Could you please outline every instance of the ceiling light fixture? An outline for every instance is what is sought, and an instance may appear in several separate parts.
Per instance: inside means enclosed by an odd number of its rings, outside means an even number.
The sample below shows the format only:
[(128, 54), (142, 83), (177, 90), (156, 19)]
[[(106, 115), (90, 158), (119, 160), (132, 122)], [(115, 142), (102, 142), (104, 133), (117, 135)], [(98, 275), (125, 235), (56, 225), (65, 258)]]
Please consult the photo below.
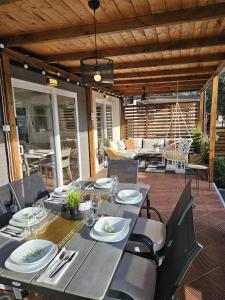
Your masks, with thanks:
[(94, 12), (94, 28), (95, 54), (94, 56), (81, 59), (80, 63), (81, 79), (83, 84), (88, 85), (105, 85), (103, 84), (112, 85), (113, 83), (113, 62), (110, 58), (102, 57), (98, 56), (97, 43), (96, 17), (96, 10), (99, 8), (100, 4), (100, 0), (89, 0), (88, 3), (89, 8), (93, 10)]

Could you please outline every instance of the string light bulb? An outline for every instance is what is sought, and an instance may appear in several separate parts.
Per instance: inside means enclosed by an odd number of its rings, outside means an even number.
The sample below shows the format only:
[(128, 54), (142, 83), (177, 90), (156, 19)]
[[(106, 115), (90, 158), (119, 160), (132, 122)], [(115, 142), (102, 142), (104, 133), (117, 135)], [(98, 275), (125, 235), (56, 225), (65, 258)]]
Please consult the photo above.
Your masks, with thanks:
[(61, 75), (60, 72), (57, 72), (57, 76), (59, 77)]
[(24, 69), (28, 69), (29, 68), (28, 64), (24, 64)]
[(0, 48), (3, 49), (5, 48), (3, 47), (5, 47), (3, 43), (0, 43)]
[(68, 82), (70, 82), (70, 78), (69, 77), (65, 80)]
[(44, 70), (42, 70), (42, 75), (46, 75), (46, 71)]

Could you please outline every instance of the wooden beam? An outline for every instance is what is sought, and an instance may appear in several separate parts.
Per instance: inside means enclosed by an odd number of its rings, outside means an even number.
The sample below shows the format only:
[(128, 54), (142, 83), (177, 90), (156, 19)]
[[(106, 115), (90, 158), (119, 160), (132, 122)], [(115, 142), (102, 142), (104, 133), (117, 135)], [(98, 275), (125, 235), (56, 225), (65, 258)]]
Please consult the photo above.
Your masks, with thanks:
[[(174, 88), (169, 88), (165, 89), (160, 89), (152, 90), (148, 92), (149, 95), (160, 94), (172, 93), (176, 93), (177, 90)], [(134, 91), (135, 92), (125, 91), (121, 91), (122, 96), (123, 95), (130, 96), (139, 96), (143, 93), (139, 93)], [(182, 92), (199, 91), (200, 91), (200, 88), (196, 87), (192, 87), (188, 88), (182, 88), (178, 91)]]
[(208, 74), (210, 77), (210, 74), (216, 70), (216, 67), (212, 66), (208, 66), (210, 67), (198, 67), (188, 68), (176, 69), (160, 70), (136, 72), (122, 73), (115, 73), (114, 76), (115, 79), (129, 79), (137, 77), (139, 78), (142, 77), (165, 76), (182, 75), (193, 74), (191, 75), (198, 74)]
[(4, 103), (6, 110), (6, 116), (7, 122), (10, 127), (10, 131), (8, 132), (9, 144), (10, 153), (8, 153), (11, 164), (10, 177), (11, 180), (16, 180), (21, 178), (21, 162), (19, 152), (19, 144), (17, 132), (16, 115), (15, 111), (15, 107), (13, 97), (13, 90), (11, 80), (10, 66), (9, 57), (7, 54), (3, 53), (1, 55), (2, 75), (4, 98)]
[(44, 70), (47, 72), (45, 73), (51, 74), (55, 76), (57, 76), (58, 73), (60, 73), (60, 77), (69, 78), (70, 78), (71, 81), (76, 81), (74, 82), (80, 81), (80, 77), (64, 70), (50, 65), (43, 61), (39, 59), (34, 58), (30, 56), (27, 56), (16, 51), (6, 48), (2, 50), (2, 52), (7, 54), (10, 59), (21, 63), (24, 64), (26, 63), (29, 66), (40, 70), (40, 71)]
[(198, 117), (198, 125), (201, 130), (203, 129), (204, 112), (204, 105), (205, 95), (205, 91), (201, 91), (200, 94), (199, 112)]
[[(177, 89), (177, 85), (175, 84), (173, 85), (167, 84), (163, 85), (159, 85), (145, 86), (146, 90), (146, 92), (151, 92), (151, 90), (155, 90), (160, 89), (158, 90), (167, 89)], [(132, 86), (126, 87), (125, 88), (122, 86), (118, 87), (114, 87), (113, 86), (112, 91), (118, 91), (116, 90), (123, 91), (131, 91), (143, 93), (143, 87), (140, 85), (139, 87), (130, 85)], [(193, 88), (197, 87), (197, 88), (201, 89), (202, 85), (201, 83), (193, 83), (191, 84), (181, 84), (179, 85), (179, 89), (184, 88)]]
[(90, 170), (90, 174), (91, 178), (95, 178), (96, 174), (96, 157), (95, 144), (94, 125), (93, 117), (94, 107), (93, 95), (91, 87), (89, 87), (86, 89), (87, 97), (87, 105), (88, 121), (88, 125), (89, 143), (89, 152)]
[[(149, 67), (168, 66), (172, 65), (200, 63), (213, 62), (217, 62), (223, 60), (225, 60), (225, 54), (223, 53), (218, 53), (216, 54), (199, 55), (191, 56), (177, 57), (162, 59), (158, 59), (139, 61), (130, 62), (122, 63), (115, 63), (114, 65), (114, 69), (116, 70), (133, 69), (145, 68)], [(70, 72), (77, 73), (75, 72), (80, 72), (80, 68), (79, 66), (77, 67), (73, 67), (69, 68)]]
[[(218, 46), (225, 45), (225, 35), (218, 36), (210, 37), (203, 38), (174, 41), (160, 43), (143, 45), (138, 46), (138, 45), (126, 47), (119, 47), (111, 49), (105, 49), (97, 51), (100, 57), (111, 57), (125, 55), (133, 55), (143, 53), (151, 53), (164, 51), (168, 51), (183, 50), (201, 48), (205, 47)], [(91, 57), (96, 55), (95, 51), (80, 52), (77, 52), (56, 54), (50, 55), (46, 57), (46, 61), (51, 63), (56, 62), (68, 61), (73, 60), (78, 60), (87, 57)]]
[(210, 177), (210, 182), (213, 182), (214, 180), (214, 170), (215, 150), (215, 146), (216, 128), (217, 108), (218, 88), (218, 80), (219, 76), (217, 75), (213, 78), (212, 91), (211, 109), (210, 120), (210, 138), (209, 157)]
[(21, 1), (19, 0), (1, 0), (0, 2), (0, 6), (1, 6), (14, 3)]
[[(98, 35), (105, 35), (127, 31), (142, 30), (149, 28), (154, 28), (158, 26), (167, 26), (175, 24), (199, 21), (222, 17), (225, 17), (225, 3), (219, 3), (211, 5), (194, 8), (189, 8), (176, 11), (170, 11), (131, 18), (97, 24), (97, 31)], [(1, 41), (7, 45), (7, 47), (18, 46), (22, 44), (53, 41), (89, 37), (93, 36), (94, 32), (93, 24), (76, 27), (72, 26), (65, 28), (46, 31), (17, 35), (8, 37)], [(16, 2), (14, 1), (2, 1), (5, 2)]]
[(118, 80), (114, 81), (114, 85), (119, 86), (123, 85), (146, 84), (156, 83), (178, 82), (183, 82), (187, 81), (191, 82), (202, 81), (206, 80), (210, 77), (206, 74), (207, 75), (203, 74), (204, 75), (194, 75), (196, 76), (188, 75), (183, 76), (165, 77), (156, 78), (138, 79), (122, 80)]

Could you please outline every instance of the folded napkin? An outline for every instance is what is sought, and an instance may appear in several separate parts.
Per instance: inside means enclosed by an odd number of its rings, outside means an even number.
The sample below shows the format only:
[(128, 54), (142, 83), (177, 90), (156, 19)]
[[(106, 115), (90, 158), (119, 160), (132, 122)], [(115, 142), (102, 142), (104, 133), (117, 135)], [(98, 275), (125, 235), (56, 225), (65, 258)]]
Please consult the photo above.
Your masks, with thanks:
[(58, 264), (58, 262), (60, 262), (59, 258), (62, 252), (67, 250), (64, 248), (62, 248), (62, 249), (50, 264), (47, 268), (40, 276), (37, 280), (37, 282), (44, 282), (49, 284), (56, 285), (66, 272), (69, 267), (76, 258), (79, 252), (77, 251), (70, 251), (75, 253), (71, 261), (67, 262), (57, 274), (51, 278), (49, 276)]
[(9, 225), (6, 226), (0, 229), (0, 235), (1, 235), (8, 238), (19, 241), (21, 241), (25, 240), (25, 233), (23, 229), (19, 228)]
[(63, 198), (59, 198), (50, 196), (50, 197), (43, 201), (56, 204), (64, 204), (65, 203), (65, 199)]

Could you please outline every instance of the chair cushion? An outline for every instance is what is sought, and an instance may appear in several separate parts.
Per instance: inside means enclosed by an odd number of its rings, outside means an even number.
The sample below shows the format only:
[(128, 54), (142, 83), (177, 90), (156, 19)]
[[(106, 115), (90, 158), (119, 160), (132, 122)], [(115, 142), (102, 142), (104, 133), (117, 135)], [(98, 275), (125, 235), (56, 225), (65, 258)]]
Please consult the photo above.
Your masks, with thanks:
[(124, 151), (126, 148), (124, 141), (119, 141), (117, 142), (118, 150), (119, 151)]
[(142, 148), (143, 138), (128, 138), (132, 140), (133, 140), (134, 144), (135, 144), (135, 148), (140, 149)]
[(110, 148), (115, 151), (118, 151), (118, 147), (117, 142), (113, 141), (110, 141)]
[(125, 253), (122, 259), (118, 269), (112, 283), (111, 288), (114, 290), (121, 291), (127, 294), (136, 300), (153, 300), (155, 291), (156, 281), (156, 267), (153, 261), (129, 253)]
[(164, 138), (150, 138), (148, 139), (143, 139), (143, 148), (146, 148), (153, 151), (155, 150), (153, 146), (153, 145), (158, 144), (161, 146), (159, 147), (164, 147)]
[(147, 236), (153, 241), (154, 245), (154, 251), (156, 252), (163, 248), (164, 244), (165, 244), (166, 234), (166, 226), (162, 223), (154, 220), (141, 218), (138, 218), (138, 219), (134, 228), (133, 232), (136, 233), (143, 234)]
[(125, 145), (127, 150), (131, 150), (136, 148), (134, 141), (132, 139), (128, 139), (124, 141)]

